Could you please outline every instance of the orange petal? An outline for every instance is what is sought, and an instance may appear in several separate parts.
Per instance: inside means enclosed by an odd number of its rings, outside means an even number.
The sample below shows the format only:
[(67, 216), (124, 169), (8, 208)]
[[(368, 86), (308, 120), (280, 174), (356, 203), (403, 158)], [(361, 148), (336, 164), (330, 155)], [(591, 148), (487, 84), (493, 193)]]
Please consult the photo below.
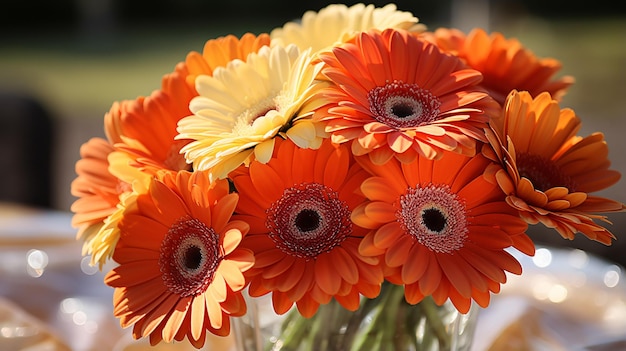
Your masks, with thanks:
[(393, 188), (388, 185), (388, 181), (384, 178), (380, 177), (371, 177), (362, 182), (361, 190), (368, 199), (372, 201), (380, 201), (390, 203), (394, 202), (398, 196), (393, 192)]
[(275, 290), (272, 294), (272, 300), (274, 311), (278, 314), (283, 314), (289, 311), (289, 309), (293, 306), (293, 302), (289, 299), (287, 294)]
[[(174, 340), (174, 337), (179, 330), (187, 314), (191, 299), (190, 297), (179, 299), (176, 305), (172, 308), (171, 313), (165, 323), (162, 334), (164, 342), (170, 342)], [(221, 316), (221, 309), (220, 314)]]
[(358, 250), (360, 255), (370, 257), (376, 257), (385, 253), (385, 249), (377, 247), (374, 243), (375, 232), (370, 232), (362, 239), (359, 245)]
[(413, 138), (401, 132), (391, 132), (387, 137), (387, 142), (392, 150), (397, 153), (403, 153), (409, 149), (413, 144)]
[(227, 260), (222, 260), (220, 264), (218, 269), (223, 276), (225, 281), (232, 290), (237, 291), (241, 290), (245, 285), (246, 281), (243, 275), (238, 266), (231, 261)]
[(237, 193), (233, 193), (225, 196), (218, 201), (213, 210), (212, 222), (211, 225), (217, 232), (221, 232), (231, 218), (232, 215), (237, 205), (239, 197)]
[(426, 269), (420, 280), (418, 281), (421, 292), (425, 295), (430, 295), (436, 290), (439, 285), (441, 281), (442, 276), (442, 272), (440, 267), (435, 256), (437, 254), (430, 253), (427, 254), (428, 258), (428, 264)]
[(379, 248), (383, 249), (391, 247), (400, 237), (404, 234), (399, 224), (395, 221), (383, 225), (375, 232), (374, 237), (374, 245)]
[(338, 274), (349, 284), (353, 285), (357, 283), (359, 279), (358, 269), (353, 257), (343, 247), (339, 246), (335, 248), (329, 254), (335, 266), (336, 274)]
[(208, 315), (210, 321), (210, 325), (214, 328), (219, 329), (223, 326), (223, 313), (220, 304), (214, 299), (210, 296), (206, 296), (206, 293), (204, 296), (204, 300), (206, 311)]
[(330, 295), (335, 295), (339, 290), (341, 286), (341, 277), (336, 274), (334, 264), (330, 259), (330, 255), (326, 255), (322, 254), (317, 259), (315, 263), (315, 280), (318, 287), (324, 292)]
[[(191, 320), (190, 327), (191, 335), (193, 339), (198, 340), (202, 334), (204, 329), (205, 311), (205, 303), (204, 298), (206, 296), (202, 295), (193, 298), (190, 308), (191, 310)], [(222, 327), (220, 325), (215, 328)]]
[(468, 298), (471, 296), (472, 288), (472, 284), (465, 273), (465, 267), (460, 267), (455, 259), (450, 257), (452, 255), (446, 254), (440, 254), (435, 256), (440, 267), (442, 271), (448, 280), (454, 288), (462, 297)]
[(354, 224), (363, 228), (370, 229), (375, 229), (379, 227), (381, 223), (369, 217), (365, 213), (365, 208), (367, 204), (363, 204), (358, 206), (352, 211), (351, 215), (351, 219)]
[(311, 298), (304, 296), (301, 300), (297, 301), (297, 308), (300, 314), (305, 318), (309, 318), (313, 316), (317, 311), (320, 305), (320, 303)]
[(429, 254), (428, 250), (425, 246), (417, 244), (413, 246), (410, 254), (402, 267), (401, 275), (402, 281), (406, 284), (412, 284), (419, 280), (422, 276), (428, 267), (429, 258)]
[(416, 304), (420, 302), (424, 299), (426, 295), (422, 293), (419, 283), (415, 283), (411, 284), (405, 285), (404, 289), (404, 293), (406, 301), (410, 304)]
[(364, 211), (366, 216), (371, 219), (380, 223), (384, 223), (393, 222), (397, 220), (396, 213), (396, 209), (390, 204), (385, 202), (376, 201), (366, 204)]
[(385, 263), (388, 265), (393, 267), (400, 266), (406, 263), (409, 258), (411, 250), (412, 250), (415, 243), (415, 240), (411, 237), (407, 235), (404, 235), (399, 238), (397, 242), (386, 251), (385, 256)]

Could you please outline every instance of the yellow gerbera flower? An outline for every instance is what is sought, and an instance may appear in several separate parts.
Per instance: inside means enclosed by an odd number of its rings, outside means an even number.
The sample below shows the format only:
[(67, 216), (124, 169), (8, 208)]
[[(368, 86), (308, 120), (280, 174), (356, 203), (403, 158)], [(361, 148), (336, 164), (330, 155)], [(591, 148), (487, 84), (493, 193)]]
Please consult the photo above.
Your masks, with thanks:
[(77, 230), (77, 239), (83, 241), (83, 254), (91, 253), (90, 248), (96, 236), (101, 232), (105, 219), (114, 213), (122, 195), (130, 190), (130, 185), (121, 181), (110, 172), (108, 157), (114, 150), (113, 146), (105, 139), (94, 137), (82, 145), (80, 149), (81, 159), (76, 162), (75, 169), (78, 177), (71, 182), (71, 194), (77, 198), (70, 207), (73, 213), (72, 224)]
[(250, 54), (246, 62), (234, 60), (224, 68), (215, 69), (213, 76), (199, 76), (195, 82), (199, 95), (190, 102), (190, 109), (194, 115), (183, 118), (178, 125), (178, 139), (189, 139), (194, 140), (182, 149), (187, 160), (193, 163), (194, 170), (208, 170), (211, 179), (225, 178), (229, 172), (241, 164), (249, 161), (252, 156), (260, 162), (266, 163), (272, 155), (275, 137), (279, 135), (290, 139), (302, 148), (318, 148), (324, 135), (322, 126), (316, 126), (310, 118), (319, 101), (310, 101), (313, 94), (328, 84), (315, 80), (321, 69), (322, 63), (313, 63), (310, 50), (301, 51), (294, 45), (285, 46), (262, 47), (259, 52)]
[(277, 28), (270, 32), (270, 36), (273, 45), (278, 44), (282, 45), (295, 44), (302, 50), (309, 48), (314, 52), (322, 50), (339, 42), (345, 41), (346, 37), (354, 33), (371, 29), (378, 29), (395, 28), (421, 32), (425, 30), (425, 26), (418, 24), (418, 19), (412, 13), (398, 10), (395, 4), (388, 4), (381, 8), (376, 8), (372, 5), (365, 5), (361, 3), (349, 7), (343, 4), (332, 4), (322, 9), (318, 12), (306, 11), (300, 21), (288, 22), (281, 28)]
[(133, 206), (137, 195), (137, 191), (141, 191), (145, 190), (152, 176), (148, 173), (143, 172), (131, 165), (133, 158), (125, 152), (113, 151), (107, 156), (108, 164), (108, 172), (115, 177), (122, 186), (123, 191), (120, 189), (119, 201), (113, 208), (112, 212), (103, 220), (101, 226), (92, 239), (86, 242), (83, 247), (83, 255), (90, 255), (91, 259), (90, 264), (95, 266), (97, 264), (101, 270), (104, 265), (112, 256), (120, 236), (120, 231), (118, 226), (119, 222), (123, 217), (124, 212), (131, 206)]
[(247, 33), (238, 38), (233, 35), (207, 40), (202, 53), (191, 51), (183, 62), (176, 64), (174, 71), (162, 77), (161, 88), (146, 96), (140, 96), (133, 100), (115, 101), (104, 117), (104, 132), (107, 138), (93, 138), (81, 147), (81, 158), (76, 165), (77, 178), (72, 183), (72, 195), (77, 197), (70, 210), (74, 213), (72, 224), (78, 229), (77, 238), (83, 241), (83, 255), (92, 255), (91, 264), (102, 266), (111, 255), (119, 238), (118, 223), (128, 203), (132, 202), (131, 185), (138, 179), (147, 180), (161, 170), (190, 170), (179, 149), (190, 140), (175, 140), (177, 123), (181, 118), (189, 115), (189, 101), (197, 95), (194, 82), (197, 75), (211, 75), (216, 68), (224, 66), (233, 59), (245, 59), (249, 53), (257, 51), (270, 43), (269, 34), (254, 35)]

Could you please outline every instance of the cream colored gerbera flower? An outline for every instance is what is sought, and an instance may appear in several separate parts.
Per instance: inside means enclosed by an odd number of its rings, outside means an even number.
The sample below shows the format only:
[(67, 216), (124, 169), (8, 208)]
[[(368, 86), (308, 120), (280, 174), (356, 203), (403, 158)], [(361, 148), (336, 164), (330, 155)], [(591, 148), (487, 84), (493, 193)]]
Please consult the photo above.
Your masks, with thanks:
[(132, 159), (131, 156), (123, 152), (115, 151), (108, 155), (107, 159), (109, 166), (107, 170), (127, 188), (120, 192), (119, 197), (119, 201), (112, 212), (105, 218), (92, 238), (84, 243), (82, 255), (91, 255), (90, 265), (98, 265), (101, 270), (104, 265), (112, 256), (120, 236), (118, 224), (123, 217), (125, 211), (130, 207), (136, 206), (135, 202), (137, 190), (144, 191), (152, 177), (150, 174), (141, 172), (136, 168), (131, 166)]
[(352, 33), (374, 29), (383, 30), (389, 28), (404, 29), (417, 32), (425, 31), (426, 27), (418, 23), (418, 19), (412, 13), (398, 10), (395, 4), (389, 4), (378, 9), (373, 5), (365, 5), (360, 3), (349, 7), (343, 4), (332, 4), (322, 9), (318, 12), (310, 11), (305, 12), (301, 20), (286, 23), (282, 28), (277, 28), (271, 31), (270, 36), (273, 45), (278, 44), (282, 45), (295, 44), (302, 50), (311, 48), (314, 53), (346, 40)]
[(224, 178), (240, 164), (249, 162), (252, 156), (264, 164), (271, 158), (276, 135), (292, 139), (299, 146), (305, 148), (318, 148), (324, 135), (322, 126), (317, 126), (310, 118), (315, 108), (324, 102), (310, 100), (314, 93), (328, 84), (315, 80), (323, 63), (313, 64), (310, 50), (301, 51), (294, 45), (285, 46), (263, 47), (259, 52), (250, 54), (246, 61), (233, 60), (224, 68), (217, 68), (212, 76), (199, 76), (196, 80), (196, 86), (199, 96), (190, 101), (190, 109), (194, 115), (186, 117), (179, 121), (177, 139), (189, 139), (194, 140), (181, 150), (188, 161), (192, 163), (195, 170), (209, 170), (210, 179)]

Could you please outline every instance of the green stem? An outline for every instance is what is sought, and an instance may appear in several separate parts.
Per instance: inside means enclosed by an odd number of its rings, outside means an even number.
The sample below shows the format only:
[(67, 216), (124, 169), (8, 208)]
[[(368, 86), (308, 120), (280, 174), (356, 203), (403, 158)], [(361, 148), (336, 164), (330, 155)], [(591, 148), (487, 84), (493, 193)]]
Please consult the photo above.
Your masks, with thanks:
[(402, 341), (403, 338), (398, 337), (405, 332), (402, 327), (404, 320), (400, 325), (399, 330), (397, 327), (399, 323), (397, 318), (401, 318), (404, 301), (404, 292), (402, 286), (391, 286), (389, 292), (390, 298), (387, 306), (381, 306), (386, 312), (384, 320), (381, 320), (381, 325), (378, 327), (381, 328), (383, 338), (382, 339), (383, 345), (393, 346), (393, 349), (397, 351), (404, 351), (405, 347), (397, 343)]
[(407, 332), (410, 330), (406, 329), (407, 327), (407, 311), (411, 306), (407, 304), (404, 300), (400, 300), (399, 303), (400, 308), (397, 309), (394, 326), (395, 333), (394, 334), (393, 343), (395, 350), (406, 350), (407, 341), (408, 337)]
[(450, 337), (447, 332), (441, 316), (440, 311), (442, 307), (436, 305), (432, 298), (428, 297), (421, 302), (419, 304), (423, 312), (426, 319), (426, 326), (434, 333), (428, 333), (428, 331), (425, 331), (425, 335), (433, 335), (436, 337), (439, 344), (439, 348), (444, 350), (449, 349), (450, 345)]
[[(395, 334), (394, 328), (395, 324), (394, 319), (401, 304), (404, 300), (403, 290), (402, 287), (389, 284), (382, 290), (379, 296), (373, 300), (375, 305), (372, 312), (368, 318), (372, 319), (364, 332), (358, 334), (363, 336), (357, 339), (351, 349), (358, 350), (381, 350), (388, 345), (392, 345)], [(377, 349), (374, 345), (380, 345)]]
[(376, 299), (363, 298), (360, 307), (355, 311), (351, 313), (346, 325), (345, 333), (339, 346), (339, 350), (349, 350), (354, 341), (355, 337), (359, 334), (359, 330), (364, 320), (379, 303)]
[[(298, 310), (294, 308), (288, 314), (282, 324), (281, 329), (280, 337), (282, 344), (281, 350), (296, 350), (302, 341), (305, 340), (310, 329), (307, 327), (312, 323), (310, 319), (305, 318), (300, 315)], [(273, 349), (274, 344), (269, 342), (265, 349), (268, 351)]]
[(333, 332), (335, 332), (337, 328), (335, 324), (337, 321), (337, 309), (342, 307), (334, 300), (331, 300), (328, 304), (318, 310), (318, 311), (312, 318), (316, 321), (310, 326), (311, 330), (311, 333), (314, 337), (307, 349), (308, 351), (325, 350), (329, 350)]
[(367, 318), (372, 318), (372, 321), (367, 325), (365, 330), (359, 332), (350, 348), (352, 350), (358, 351), (371, 350), (376, 348), (373, 347), (377, 340), (376, 339), (378, 335), (377, 327), (380, 319), (380, 315), (384, 313), (384, 308), (380, 305), (385, 305), (384, 301), (388, 299), (387, 294), (381, 294), (376, 300), (374, 308)]
[(445, 350), (451, 348), (451, 340), (443, 320), (447, 318), (446, 307), (437, 306), (432, 298), (428, 297), (416, 305), (410, 305), (405, 301), (403, 287), (390, 284), (384, 284), (378, 297), (374, 299), (363, 298), (357, 311), (348, 311), (334, 299), (326, 305), (321, 306), (316, 314), (310, 318), (303, 318), (297, 309), (288, 312), (283, 323), (279, 341), (274, 343), (268, 341), (266, 351), (277, 349), (284, 351), (308, 351), (321, 350), (354, 351), (386, 350), (403, 351), (409, 349), (429, 351), (434, 349)]

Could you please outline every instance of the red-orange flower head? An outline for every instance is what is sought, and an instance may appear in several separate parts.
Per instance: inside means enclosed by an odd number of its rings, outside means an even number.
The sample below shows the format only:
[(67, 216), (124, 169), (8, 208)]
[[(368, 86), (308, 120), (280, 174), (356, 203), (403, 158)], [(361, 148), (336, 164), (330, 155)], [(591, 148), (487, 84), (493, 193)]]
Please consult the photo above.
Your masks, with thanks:
[(104, 283), (115, 288), (114, 297), (114, 313), (124, 328), (133, 325), (134, 338), (148, 337), (153, 345), (162, 341), (169, 342), (186, 338), (198, 349), (204, 344), (207, 330), (217, 335), (227, 335), (230, 330), (230, 316), (240, 316), (246, 313), (246, 305), (240, 291), (247, 285), (244, 274), (254, 263), (253, 253), (239, 245), (249, 228), (248, 224), (231, 218), (238, 200), (238, 194), (229, 193), (228, 181), (220, 181), (210, 185), (206, 172), (177, 172), (160, 173), (151, 181), (148, 192), (137, 195), (136, 206), (128, 207), (120, 223), (120, 237), (112, 258), (120, 264), (106, 275)]
[(352, 150), (355, 155), (369, 154), (372, 161), (380, 165), (395, 156), (404, 162), (411, 162), (418, 154), (433, 159), (441, 157), (442, 153), (449, 150), (470, 155), (475, 153), (476, 140), (485, 141), (483, 130), (491, 114), (497, 112), (497, 105), (482, 88), (477, 86), (483, 78), (479, 71), (467, 68), (459, 58), (445, 54), (434, 45), (418, 38), (417, 34), (395, 29), (381, 31), (372, 30), (360, 33), (346, 43), (333, 48), (330, 52), (323, 53), (319, 56), (327, 65), (322, 72), (334, 84), (323, 93), (329, 104), (315, 115), (326, 123), (326, 131), (330, 133), (333, 141), (337, 143), (352, 141)]
[(419, 156), (408, 164), (393, 160), (384, 165), (376, 165), (366, 157), (356, 159), (373, 175), (362, 183), (361, 189), (368, 200), (356, 208), (351, 215), (355, 224), (371, 229), (360, 245), (359, 252), (367, 257), (380, 257), (385, 267), (386, 280), (405, 287), (405, 298), (412, 305), (431, 295), (436, 303), (441, 305), (449, 298), (460, 312), (467, 313), (473, 299), (483, 308), (489, 304), (490, 294), (499, 292), (500, 285), (506, 281), (506, 272), (521, 274), (521, 265), (506, 249), (513, 247), (528, 255), (534, 255), (534, 245), (525, 232), (527, 225), (505, 202), (503, 194), (496, 184), (487, 180), (482, 174), (491, 161), (480, 154), (471, 157), (447, 151), (438, 161)]
[(256, 260), (249, 289), (251, 296), (260, 296), (271, 292), (275, 311), (280, 314), (287, 312), (295, 303), (302, 316), (309, 317), (316, 312), (320, 304), (328, 303), (333, 297), (348, 310), (357, 310), (361, 294), (370, 297), (378, 296), (383, 278), (382, 270), (377, 265), (377, 258), (362, 258), (358, 253), (359, 242), (366, 233), (365, 229), (355, 226), (350, 219), (350, 213), (364, 198), (357, 189), (368, 174), (355, 162), (347, 146), (333, 145), (327, 138), (318, 150), (298, 148), (292, 141), (279, 139), (272, 158), (267, 164), (254, 161), (247, 167), (242, 167), (232, 175), (234, 184), (240, 195), (236, 218), (247, 221), (252, 228), (242, 244), (254, 251)]
[(489, 34), (483, 29), (479, 28), (472, 29), (467, 35), (458, 29), (439, 28), (433, 32), (423, 32), (423, 37), (435, 43), (443, 50), (458, 56), (472, 68), (483, 73), (484, 79), (481, 85), (485, 87), (496, 101), (502, 104), (511, 90), (528, 91), (534, 96), (542, 92), (549, 92), (555, 99), (560, 100), (567, 90), (574, 82), (574, 78), (570, 76), (564, 76), (557, 79), (555, 76), (562, 66), (558, 60), (551, 58), (539, 58), (514, 38), (508, 39), (501, 33), (496, 32)]
[(534, 98), (527, 92), (512, 91), (507, 98), (503, 111), (503, 118), (493, 121), (491, 130), (487, 133), (491, 146), (484, 149), (484, 153), (502, 164), (489, 170), (506, 195), (506, 200), (530, 224), (542, 223), (549, 228), (553, 228), (563, 237), (571, 240), (578, 231), (589, 238), (609, 245), (614, 237), (612, 233), (593, 221), (597, 219), (608, 221), (597, 213), (624, 211), (624, 204), (605, 198), (589, 195), (589, 193), (605, 189), (617, 182), (621, 176), (619, 172), (609, 169), (608, 148), (602, 133), (596, 132), (584, 138), (576, 135), (581, 126), (581, 122), (572, 109), (559, 107), (558, 101), (552, 99), (549, 93), (542, 93)]

